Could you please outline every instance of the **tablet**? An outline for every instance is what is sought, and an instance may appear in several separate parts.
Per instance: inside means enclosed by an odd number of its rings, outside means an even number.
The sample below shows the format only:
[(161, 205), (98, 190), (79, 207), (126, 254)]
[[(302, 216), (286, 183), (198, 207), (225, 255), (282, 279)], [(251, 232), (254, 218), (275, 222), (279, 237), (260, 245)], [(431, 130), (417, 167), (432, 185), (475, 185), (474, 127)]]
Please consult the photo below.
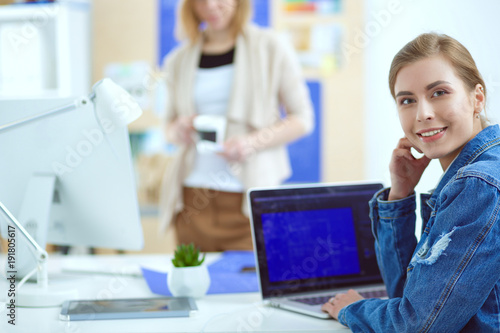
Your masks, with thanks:
[(197, 311), (197, 307), (193, 298), (187, 297), (163, 297), (159, 298), (144, 298), (122, 299), (92, 300), (71, 300), (63, 303), (60, 315), (60, 319), (66, 321), (89, 320), (124, 319), (154, 318), (177, 317), (187, 317)]

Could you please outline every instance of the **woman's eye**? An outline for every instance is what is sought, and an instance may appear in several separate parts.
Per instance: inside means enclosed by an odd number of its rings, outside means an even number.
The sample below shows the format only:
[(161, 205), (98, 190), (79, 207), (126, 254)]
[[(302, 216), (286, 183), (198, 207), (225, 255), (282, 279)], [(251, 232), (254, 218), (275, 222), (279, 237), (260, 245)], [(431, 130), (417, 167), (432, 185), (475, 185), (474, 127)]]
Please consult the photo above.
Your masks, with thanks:
[(437, 97), (445, 94), (446, 92), (443, 90), (439, 90), (437, 91), (436, 91), (433, 93), (433, 97)]
[(413, 99), (407, 98), (403, 98), (405, 99), (401, 99), (400, 102), (401, 105), (407, 105), (415, 102), (415, 100)]

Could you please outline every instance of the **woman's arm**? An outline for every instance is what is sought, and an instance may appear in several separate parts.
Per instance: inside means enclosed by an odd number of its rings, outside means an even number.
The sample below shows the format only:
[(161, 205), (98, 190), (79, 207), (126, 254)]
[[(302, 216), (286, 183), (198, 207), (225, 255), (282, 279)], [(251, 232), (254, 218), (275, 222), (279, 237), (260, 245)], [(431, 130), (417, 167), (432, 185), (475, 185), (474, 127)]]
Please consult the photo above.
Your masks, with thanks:
[(292, 132), (286, 138), (289, 142), (294, 140), (303, 135), (310, 133), (314, 130), (314, 113), (309, 91), (302, 73), (302, 69), (296, 53), (291, 44), (283, 40), (278, 38), (276, 44), (282, 54), (280, 63), (277, 69), (279, 73), (279, 85), (278, 98), (285, 111), (285, 117), (282, 121), (286, 127), (284, 132), (288, 131)]
[[(432, 224), (428, 235), (424, 235), (408, 267), (408, 275), (402, 297), (385, 300), (363, 300), (352, 304), (342, 309), (339, 314), (339, 321), (357, 332), (375, 331), (380, 332), (458, 332), (467, 324), (477, 331), (481, 331), (480, 323), (487, 324), (490, 315), (494, 325), (498, 325), (498, 314), (490, 310), (497, 309), (498, 303), (494, 287), (498, 284), (498, 273), (500, 269), (499, 243), (500, 233), (500, 191), (496, 184), (492, 184), (477, 176), (477, 172), (469, 174), (465, 172), (446, 186), (440, 194), (434, 215), (429, 223)], [(478, 320), (470, 321), (488, 301), (491, 307), (482, 312)]]
[(375, 240), (375, 249), (377, 257), (377, 261), (390, 298), (399, 297), (403, 296), (403, 290), (407, 275), (407, 268), (410, 262), (417, 243), (415, 235), (416, 214), (415, 213), (416, 205), (415, 194), (404, 199), (395, 201), (387, 201), (388, 195), (390, 189), (385, 189), (378, 192), (370, 202), (370, 215), (372, 222), (372, 229)]
[(224, 144), (224, 151), (220, 154), (227, 159), (233, 161), (243, 161), (256, 152), (272, 147), (286, 144), (306, 134), (307, 130), (302, 121), (293, 115), (290, 115), (285, 118), (270, 126), (253, 132), (247, 135), (237, 136), (228, 139)]
[(228, 139), (225, 145), (225, 150), (223, 155), (230, 160), (237, 161), (242, 161), (248, 158), (253, 153), (273, 147), (287, 144), (313, 131), (314, 127), (314, 115), (309, 93), (305, 81), (303, 77), (301, 68), (294, 50), (289, 44), (274, 36), (267, 46), (272, 49), (268, 53), (277, 59), (272, 68), (266, 70), (271, 71), (271, 76), (277, 78), (278, 82), (278, 95), (277, 97), (285, 112), (284, 118), (278, 118), (275, 123), (270, 126), (259, 129), (246, 135), (238, 136)]
[(405, 137), (400, 139), (395, 149), (393, 150), (389, 167), (391, 178), (391, 188), (377, 193), (370, 203), (370, 214), (372, 222), (372, 228), (375, 239), (375, 249), (380, 270), (387, 288), (388, 294), (391, 298), (401, 296), (406, 278), (406, 270), (416, 245), (415, 228), (415, 212), (416, 208), (414, 190), (430, 161), (427, 157), (416, 158), (412, 155), (411, 148), (415, 146)]
[(193, 121), (196, 116), (178, 116), (173, 119), (168, 121), (165, 125), (165, 136), (168, 142), (181, 145), (189, 145), (195, 142), (194, 136), (195, 134), (195, 130), (193, 125)]
[(195, 116), (180, 115), (178, 111), (175, 107), (176, 103), (175, 101), (180, 98), (179, 94), (186, 93), (179, 90), (179, 76), (182, 75), (185, 66), (181, 61), (184, 56), (186, 46), (180, 46), (172, 51), (164, 60), (163, 71), (165, 77), (166, 93), (166, 108), (162, 118), (163, 118), (163, 127), (165, 139), (169, 142), (180, 145), (186, 145), (193, 144), (195, 140), (194, 139), (195, 130), (193, 126), (193, 120)]

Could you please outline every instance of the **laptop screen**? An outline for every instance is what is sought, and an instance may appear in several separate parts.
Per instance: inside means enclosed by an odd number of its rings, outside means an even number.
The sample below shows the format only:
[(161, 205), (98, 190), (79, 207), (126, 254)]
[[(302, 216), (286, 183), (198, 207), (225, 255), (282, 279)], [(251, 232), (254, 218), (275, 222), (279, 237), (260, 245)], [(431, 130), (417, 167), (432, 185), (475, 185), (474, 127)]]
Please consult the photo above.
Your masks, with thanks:
[(376, 191), (381, 189), (382, 185), (378, 183), (341, 185), (323, 184), (319, 186), (249, 190), (253, 230), (263, 297), (274, 297), (296, 293), (365, 284), (382, 283), (376, 260), (368, 203)]

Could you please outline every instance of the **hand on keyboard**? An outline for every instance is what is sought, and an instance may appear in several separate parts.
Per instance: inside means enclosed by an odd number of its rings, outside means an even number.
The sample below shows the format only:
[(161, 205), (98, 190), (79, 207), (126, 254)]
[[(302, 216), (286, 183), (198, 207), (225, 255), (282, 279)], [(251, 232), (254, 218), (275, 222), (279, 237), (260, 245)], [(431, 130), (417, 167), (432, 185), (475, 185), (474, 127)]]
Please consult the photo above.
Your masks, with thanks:
[[(325, 295), (312, 297), (308, 297), (294, 298), (294, 301), (306, 304), (312, 305), (323, 304), (327, 302), (332, 298), (336, 297), (336, 293), (331, 295)], [(364, 298), (378, 298), (387, 297), (387, 293), (385, 289), (377, 289), (373, 290), (360, 291), (359, 294)]]
[(322, 306), (322, 310), (330, 314), (334, 319), (338, 319), (338, 315), (341, 309), (346, 306), (351, 304), (357, 301), (364, 299), (359, 293), (352, 289), (350, 289), (345, 293), (341, 293), (337, 294)]

